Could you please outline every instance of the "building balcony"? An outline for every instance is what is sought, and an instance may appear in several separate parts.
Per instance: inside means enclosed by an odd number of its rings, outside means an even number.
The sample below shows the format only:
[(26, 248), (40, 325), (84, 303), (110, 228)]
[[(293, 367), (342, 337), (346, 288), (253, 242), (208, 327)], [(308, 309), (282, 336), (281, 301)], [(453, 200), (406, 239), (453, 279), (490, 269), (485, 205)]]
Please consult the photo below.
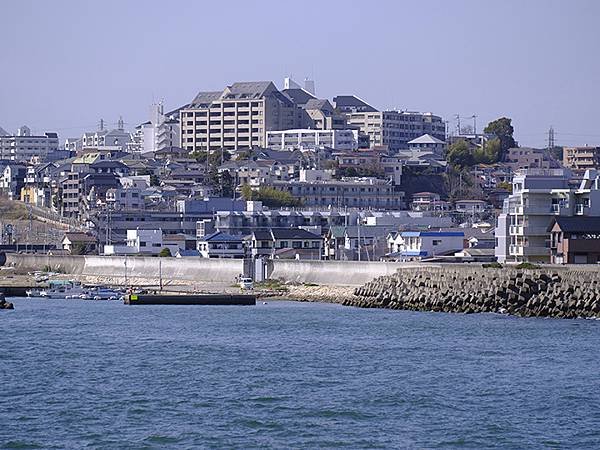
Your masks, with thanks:
[(540, 226), (518, 225), (511, 225), (509, 228), (509, 234), (516, 236), (544, 236), (548, 234), (546, 226)]
[(514, 256), (546, 256), (550, 254), (550, 249), (545, 246), (531, 246), (513, 245), (509, 245), (509, 255)]
[(532, 215), (548, 215), (552, 214), (553, 210), (551, 206), (536, 205), (528, 206), (518, 205), (516, 206), (512, 206), (508, 209), (510, 214), (525, 215), (531, 214)]

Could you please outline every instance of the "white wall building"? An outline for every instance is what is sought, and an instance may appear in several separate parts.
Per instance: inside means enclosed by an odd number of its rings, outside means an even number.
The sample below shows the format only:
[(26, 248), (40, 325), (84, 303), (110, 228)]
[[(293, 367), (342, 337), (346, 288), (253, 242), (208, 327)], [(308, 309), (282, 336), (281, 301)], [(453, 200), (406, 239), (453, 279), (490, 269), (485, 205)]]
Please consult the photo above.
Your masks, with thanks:
[(49, 154), (59, 149), (59, 139), (56, 133), (47, 132), (43, 135), (32, 135), (30, 130), (27, 126), (23, 126), (18, 130), (16, 135), (0, 135), (0, 160), (23, 162), (31, 160), (35, 158), (39, 160), (45, 160)]
[(464, 245), (464, 232), (440, 231), (427, 231), (423, 232), (411, 231), (391, 234), (388, 238), (389, 251), (391, 255), (396, 255), (401, 259), (405, 260), (418, 259), (446, 255), (463, 249)]
[(587, 170), (579, 189), (570, 189), (568, 185), (568, 174), (561, 169), (524, 169), (517, 172), (513, 179), (513, 193), (504, 201), (503, 212), (499, 215), (496, 228), (496, 246), (495, 253), (499, 262), (550, 262), (550, 252), (548, 228), (554, 216), (600, 216), (600, 184), (597, 170)]
[(179, 249), (178, 245), (164, 245), (162, 230), (158, 229), (150, 230), (144, 230), (137, 229), (133, 230), (127, 230), (127, 240), (125, 245), (104, 245), (104, 255), (158, 255), (163, 248), (168, 248), (174, 256)]
[(276, 150), (314, 149), (321, 147), (326, 147), (338, 150), (346, 150), (353, 151), (358, 149), (358, 130), (326, 129), (328, 130), (316, 129), (292, 129), (294, 130), (276, 131), (267, 131), (267, 147)]

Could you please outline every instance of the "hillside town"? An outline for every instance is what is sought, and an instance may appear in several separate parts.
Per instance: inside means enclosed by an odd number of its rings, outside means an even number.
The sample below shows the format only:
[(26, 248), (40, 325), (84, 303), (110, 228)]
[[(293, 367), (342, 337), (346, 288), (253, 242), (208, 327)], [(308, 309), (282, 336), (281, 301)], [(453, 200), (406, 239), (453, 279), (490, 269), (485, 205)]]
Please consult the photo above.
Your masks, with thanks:
[(272, 81), (234, 82), (219, 91), (200, 91), (185, 104), (169, 111), (161, 101), (151, 105), (148, 120), (128, 130), (122, 117), (111, 127), (101, 118), (97, 128), (76, 136), (60, 136), (55, 132), (34, 133), (25, 125), (14, 131), (0, 128), (0, 193), (4, 202), (25, 211), (21, 217), (0, 214), (0, 250), (36, 253), (165, 256), (184, 258), (292, 259), (299, 260), (594, 264), (600, 261), (600, 146), (555, 146), (551, 128), (546, 148), (521, 147), (515, 140), (511, 118), (502, 117), (477, 130), (476, 115), (452, 122), (434, 113), (408, 110), (381, 110), (356, 95), (343, 93), (330, 99), (318, 98), (312, 79), (301, 84), (287, 77), (280, 88)]

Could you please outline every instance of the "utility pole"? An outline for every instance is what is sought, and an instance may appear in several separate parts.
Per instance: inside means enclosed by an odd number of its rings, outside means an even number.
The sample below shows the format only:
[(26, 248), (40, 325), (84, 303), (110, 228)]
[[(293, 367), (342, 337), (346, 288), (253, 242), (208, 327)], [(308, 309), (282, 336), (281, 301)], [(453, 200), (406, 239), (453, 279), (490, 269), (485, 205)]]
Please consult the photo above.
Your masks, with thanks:
[(476, 121), (477, 115), (475, 114), (473, 114), (471, 118), (473, 119), (473, 132), (476, 137), (477, 134)]
[(457, 135), (460, 136), (461, 134), (460, 119), (460, 115), (458, 114), (456, 114), (455, 117), (457, 124)]
[(159, 264), (159, 286), (161, 293), (163, 289), (162, 272), (162, 260), (159, 256), (158, 260)]
[(360, 214), (358, 214), (357, 221), (357, 229), (358, 249), (358, 260), (360, 263), (361, 259), (361, 247), (360, 228)]

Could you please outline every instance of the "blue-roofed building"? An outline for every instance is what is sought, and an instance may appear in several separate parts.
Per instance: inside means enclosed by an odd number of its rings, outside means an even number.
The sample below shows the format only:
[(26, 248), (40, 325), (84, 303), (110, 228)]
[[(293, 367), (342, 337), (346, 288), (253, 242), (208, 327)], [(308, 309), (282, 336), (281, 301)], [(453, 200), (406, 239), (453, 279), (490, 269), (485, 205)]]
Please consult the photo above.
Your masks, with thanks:
[(442, 256), (456, 253), (464, 248), (464, 232), (460, 231), (404, 231), (406, 232), (392, 233), (388, 236), (389, 253), (385, 256), (389, 259), (392, 259), (405, 261), (410, 260), (416, 260), (438, 256)]
[(202, 258), (228, 258), (243, 259), (245, 254), (243, 237), (229, 234), (219, 231), (217, 231), (204, 237), (197, 242), (197, 248)]

